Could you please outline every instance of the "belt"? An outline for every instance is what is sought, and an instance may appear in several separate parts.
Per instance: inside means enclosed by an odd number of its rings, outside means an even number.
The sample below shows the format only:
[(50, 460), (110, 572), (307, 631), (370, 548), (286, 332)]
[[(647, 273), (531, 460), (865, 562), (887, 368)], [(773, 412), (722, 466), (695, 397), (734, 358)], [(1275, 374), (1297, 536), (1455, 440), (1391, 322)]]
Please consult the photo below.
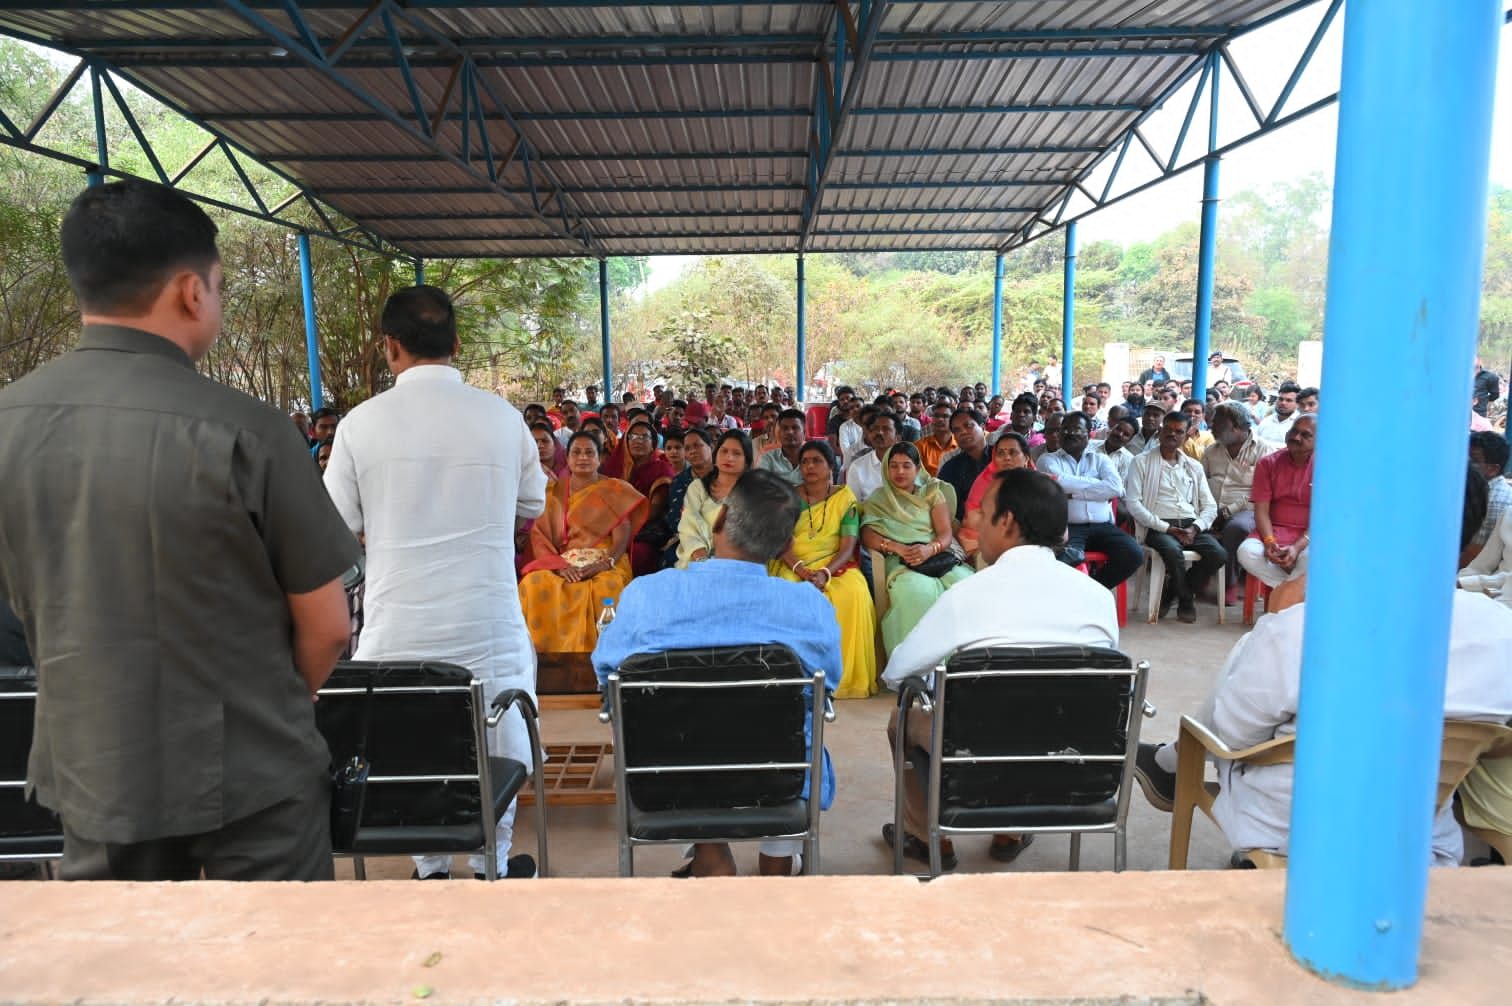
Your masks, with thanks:
[(1196, 520), (1190, 518), (1168, 519), (1161, 518), (1167, 523), (1172, 526), (1185, 529), (1196, 524)]

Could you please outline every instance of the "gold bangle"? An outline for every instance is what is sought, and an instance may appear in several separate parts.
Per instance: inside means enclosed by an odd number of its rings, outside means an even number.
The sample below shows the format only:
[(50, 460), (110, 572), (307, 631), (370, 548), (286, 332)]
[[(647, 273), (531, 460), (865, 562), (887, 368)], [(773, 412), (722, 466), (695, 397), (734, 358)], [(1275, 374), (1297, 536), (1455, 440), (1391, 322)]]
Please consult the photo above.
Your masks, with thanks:
[(806, 567), (806, 563), (802, 560), (797, 560), (790, 568), (795, 575), (798, 573), (800, 567)]

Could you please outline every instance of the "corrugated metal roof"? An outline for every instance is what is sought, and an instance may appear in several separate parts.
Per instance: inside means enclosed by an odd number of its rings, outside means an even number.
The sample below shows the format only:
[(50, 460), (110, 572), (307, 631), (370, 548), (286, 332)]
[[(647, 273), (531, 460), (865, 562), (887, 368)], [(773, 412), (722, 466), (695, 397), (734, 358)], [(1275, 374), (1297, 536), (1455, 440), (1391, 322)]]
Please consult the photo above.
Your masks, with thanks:
[[(515, 0), (511, 2), (316, 0), (300, 4), (301, 26), (274, 0), (113, 0), (108, 4), (65, 1), (0, 9), (0, 30), (95, 58), (285, 173), (343, 214), (411, 254), (425, 257), (992, 248), (1045, 213), (1132, 127), (1234, 33), (1319, 0), (1072, 0), (874, 4), (881, 20), (837, 51), (835, 3), (682, 3)], [(827, 157), (815, 153), (829, 138), (815, 98), (842, 67), (851, 74), (864, 63), (863, 83), (846, 102)], [(494, 164), (489, 167), (468, 93), (476, 95)], [(323, 53), (301, 59), (311, 37)], [(465, 56), (474, 76), (455, 69)]]

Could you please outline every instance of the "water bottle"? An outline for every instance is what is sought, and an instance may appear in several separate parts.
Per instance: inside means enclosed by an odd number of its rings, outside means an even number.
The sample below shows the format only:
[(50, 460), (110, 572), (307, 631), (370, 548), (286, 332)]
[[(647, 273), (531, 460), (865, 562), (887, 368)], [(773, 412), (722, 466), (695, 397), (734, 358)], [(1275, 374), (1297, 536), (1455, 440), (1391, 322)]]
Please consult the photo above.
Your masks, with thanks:
[(615, 599), (606, 597), (602, 599), (602, 606), (600, 614), (597, 619), (597, 627), (600, 632), (607, 626), (614, 621), (616, 613)]

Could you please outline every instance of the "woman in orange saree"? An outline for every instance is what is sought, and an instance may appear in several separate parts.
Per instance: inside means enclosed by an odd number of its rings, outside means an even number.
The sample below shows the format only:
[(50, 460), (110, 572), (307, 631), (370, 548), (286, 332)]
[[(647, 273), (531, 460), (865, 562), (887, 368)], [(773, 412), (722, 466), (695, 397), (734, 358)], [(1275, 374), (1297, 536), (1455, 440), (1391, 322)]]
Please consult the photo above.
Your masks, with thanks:
[(628, 553), (632, 540), (646, 518), (647, 500), (625, 481), (599, 475), (600, 449), (592, 434), (577, 433), (568, 444), (568, 475), (549, 487), (544, 515), (536, 520), (531, 532), (532, 560), (525, 568), (520, 585), (521, 602), (534, 646), (538, 652), (590, 652), (597, 642), (597, 620), (605, 598), (615, 600), (632, 575)]

